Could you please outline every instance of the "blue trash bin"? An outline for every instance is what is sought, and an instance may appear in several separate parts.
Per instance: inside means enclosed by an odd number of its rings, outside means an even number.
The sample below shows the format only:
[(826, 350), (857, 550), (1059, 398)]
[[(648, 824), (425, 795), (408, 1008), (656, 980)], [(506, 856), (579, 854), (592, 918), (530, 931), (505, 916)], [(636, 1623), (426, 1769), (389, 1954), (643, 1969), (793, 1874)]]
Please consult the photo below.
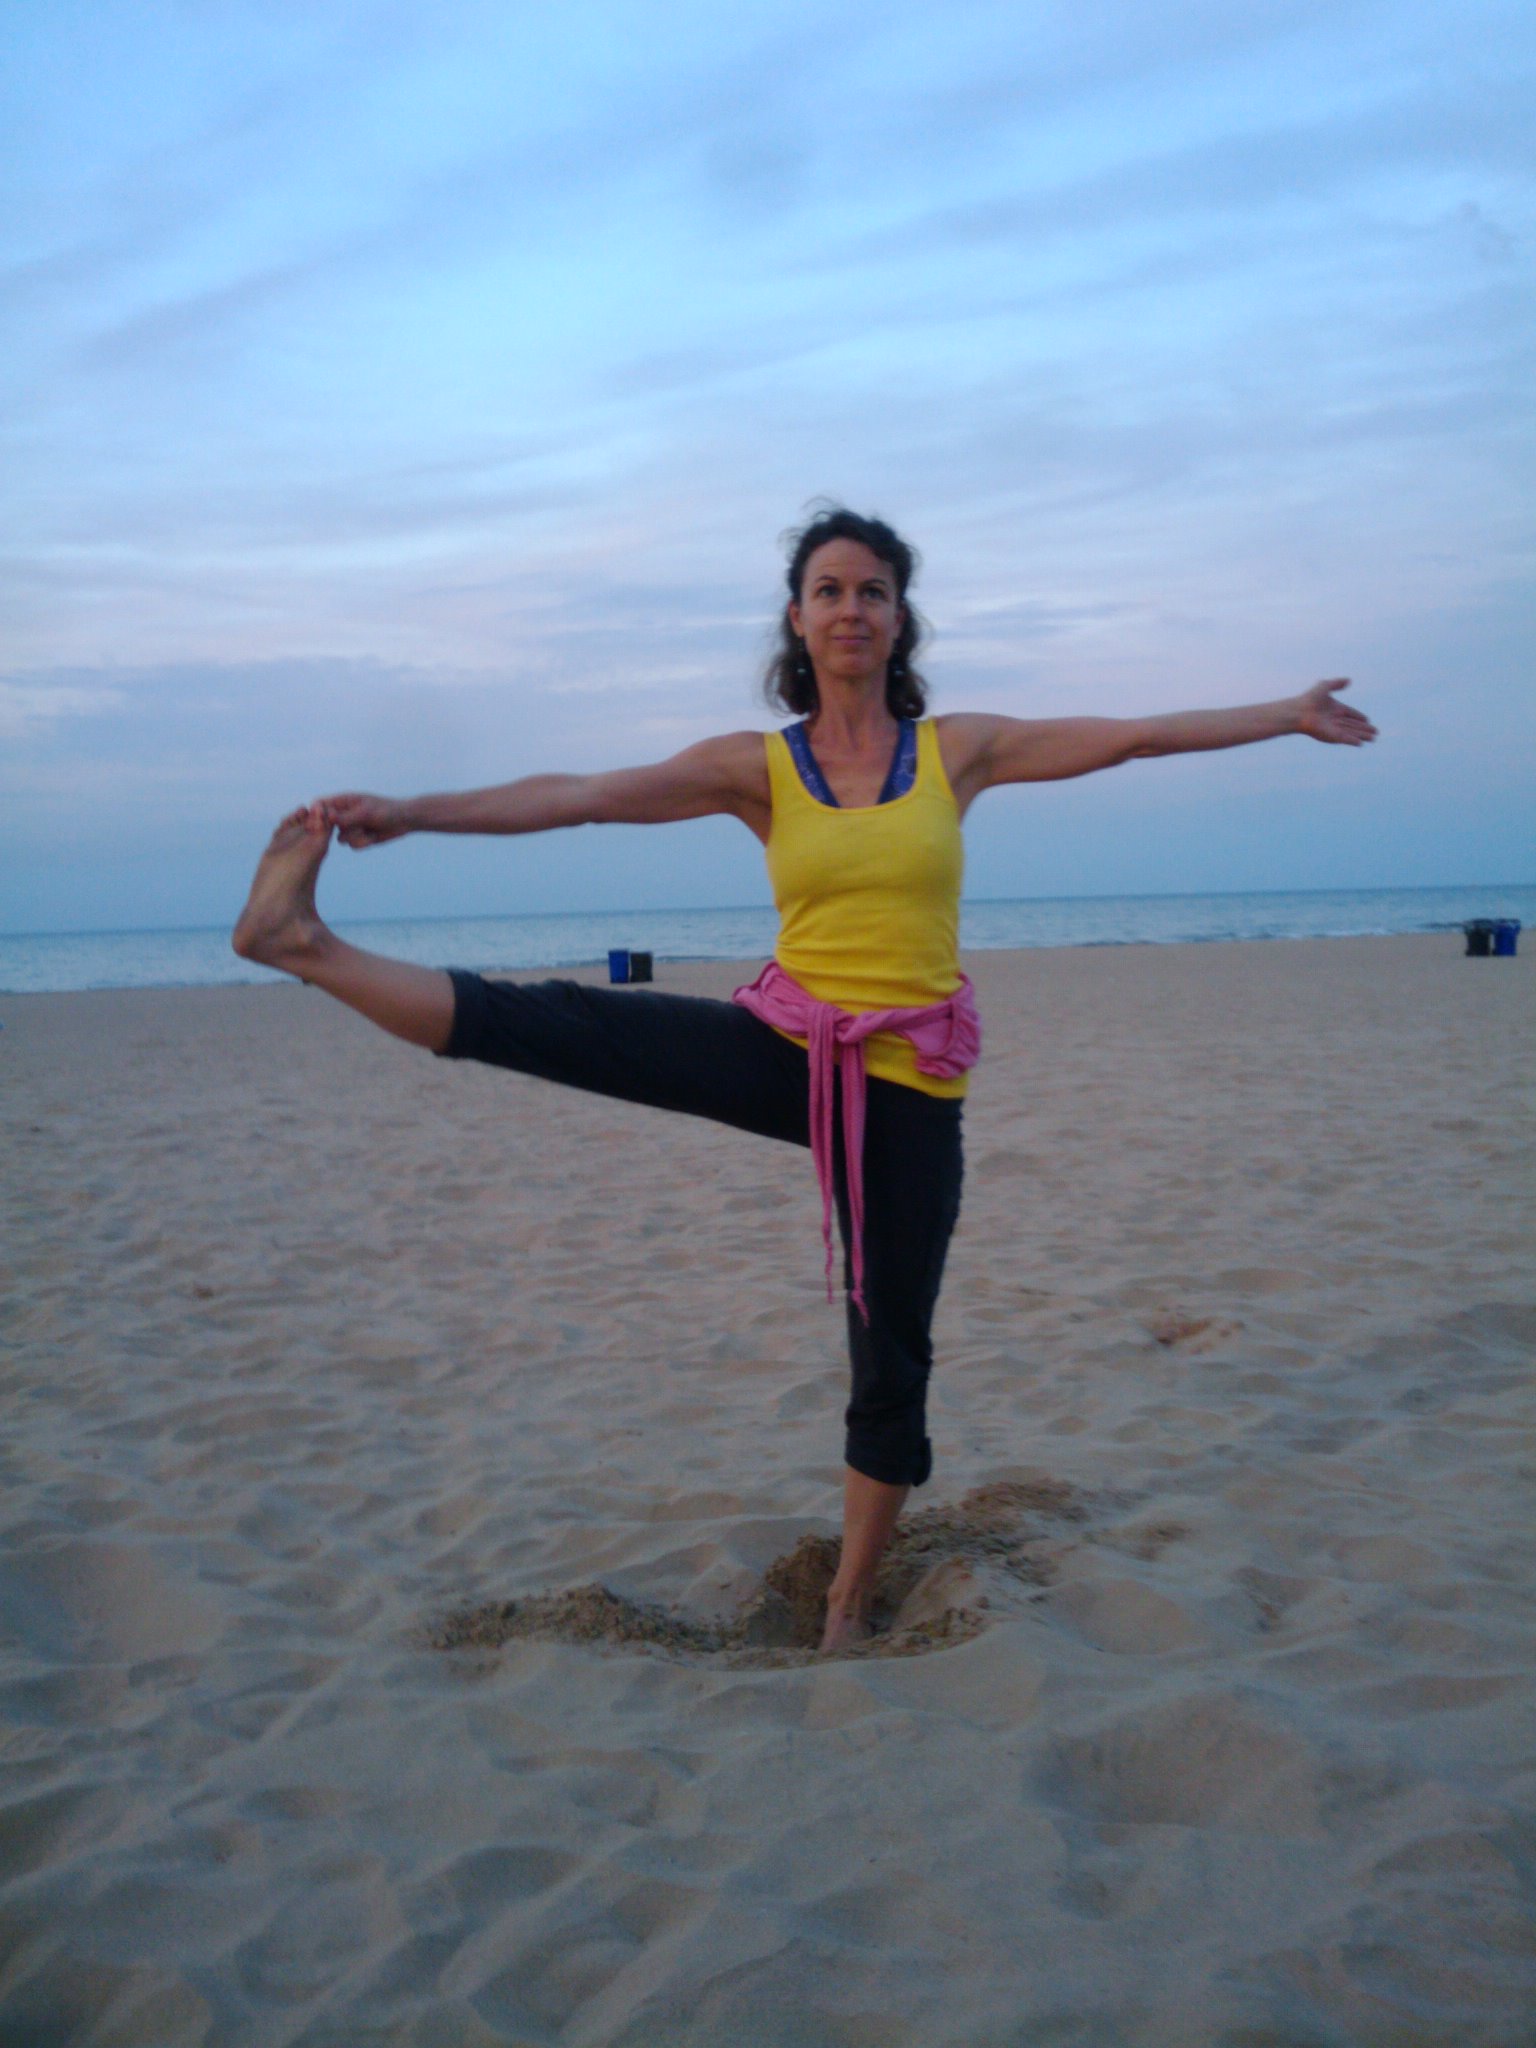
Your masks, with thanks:
[(630, 956), (627, 949), (610, 949), (608, 956), (609, 979), (611, 984), (627, 984), (630, 979)]
[(1495, 956), (1515, 957), (1517, 952), (1517, 941), (1521, 926), (1520, 921), (1512, 919), (1495, 920), (1493, 934), (1493, 952)]

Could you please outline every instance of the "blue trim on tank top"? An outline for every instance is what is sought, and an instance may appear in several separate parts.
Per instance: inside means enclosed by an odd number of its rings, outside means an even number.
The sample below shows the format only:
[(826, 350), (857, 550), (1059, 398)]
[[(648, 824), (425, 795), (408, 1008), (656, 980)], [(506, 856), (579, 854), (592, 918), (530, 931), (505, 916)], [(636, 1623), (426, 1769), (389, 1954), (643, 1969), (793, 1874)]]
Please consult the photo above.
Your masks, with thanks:
[[(917, 725), (915, 720), (905, 719), (899, 722), (898, 736), (890, 767), (877, 800), (877, 807), (908, 793), (915, 784), (917, 768)], [(841, 807), (826, 781), (810, 746), (807, 720), (784, 729), (784, 736), (804, 787), (816, 801), (833, 808)]]

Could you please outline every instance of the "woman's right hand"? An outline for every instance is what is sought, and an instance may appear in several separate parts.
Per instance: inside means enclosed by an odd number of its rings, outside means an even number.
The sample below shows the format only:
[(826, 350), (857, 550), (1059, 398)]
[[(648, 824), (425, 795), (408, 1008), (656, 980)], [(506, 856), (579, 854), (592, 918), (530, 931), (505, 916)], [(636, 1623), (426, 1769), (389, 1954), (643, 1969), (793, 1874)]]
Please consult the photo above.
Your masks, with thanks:
[(343, 844), (358, 849), (379, 845), (404, 835), (411, 829), (406, 816), (406, 806), (400, 800), (353, 792), (334, 795), (319, 800), (315, 806), (327, 824), (333, 826)]

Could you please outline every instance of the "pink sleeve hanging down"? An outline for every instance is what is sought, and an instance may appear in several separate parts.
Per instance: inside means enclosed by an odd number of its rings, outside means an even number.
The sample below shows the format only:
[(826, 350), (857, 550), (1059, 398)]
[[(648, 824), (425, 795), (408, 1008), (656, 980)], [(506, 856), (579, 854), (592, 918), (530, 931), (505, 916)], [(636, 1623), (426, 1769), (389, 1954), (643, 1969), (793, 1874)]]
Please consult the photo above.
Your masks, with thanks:
[(854, 1014), (812, 997), (776, 962), (769, 962), (753, 983), (736, 990), (732, 999), (771, 1027), (808, 1040), (810, 1148), (823, 1200), (823, 1231), (828, 1299), (833, 1300), (833, 1121), (834, 1073), (840, 1057), (843, 1078), (842, 1107), (851, 1230), (852, 1297), (866, 1323), (869, 1319), (863, 1291), (863, 1147), (866, 1105), (866, 1079), (863, 1041), (874, 1034), (898, 1034), (912, 1042), (920, 1071), (938, 1078), (955, 1078), (977, 1063), (981, 1047), (980, 1021), (972, 983), (964, 975), (956, 994), (933, 1005)]

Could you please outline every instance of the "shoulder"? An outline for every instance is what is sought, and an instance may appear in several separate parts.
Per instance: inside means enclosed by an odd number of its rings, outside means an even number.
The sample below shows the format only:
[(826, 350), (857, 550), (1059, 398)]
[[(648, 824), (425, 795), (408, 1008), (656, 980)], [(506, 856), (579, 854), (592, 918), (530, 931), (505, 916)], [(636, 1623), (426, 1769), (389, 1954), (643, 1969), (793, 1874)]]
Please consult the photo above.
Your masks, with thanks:
[(961, 711), (938, 714), (925, 721), (931, 724), (944, 744), (984, 743), (1010, 721), (998, 714)]
[(623, 801), (636, 794), (650, 798), (675, 797), (691, 801), (712, 797), (756, 797), (767, 781), (763, 733), (747, 731), (709, 737), (689, 744), (665, 759), (641, 766), (605, 771), (592, 779)]
[(721, 761), (744, 761), (750, 758), (762, 758), (765, 742), (771, 735), (760, 730), (746, 729), (725, 734), (716, 735), (696, 743), (695, 751)]
[(766, 795), (768, 783), (768, 743), (774, 735), (749, 729), (715, 736), (697, 743), (686, 752), (702, 774), (715, 785), (749, 801), (759, 801)]
[(763, 771), (766, 735), (761, 731), (743, 730), (712, 736), (693, 743), (673, 758), (675, 764), (686, 764), (694, 772), (732, 781)]
[(928, 721), (933, 726), (947, 773), (952, 782), (958, 777), (969, 775), (982, 763), (1008, 721), (997, 714), (966, 712), (939, 714)]
[(661, 823), (724, 813), (738, 816), (763, 837), (769, 812), (769, 781), (762, 733), (743, 732), (716, 736), (693, 743), (665, 760), (645, 766), (604, 772), (590, 778), (591, 822)]

